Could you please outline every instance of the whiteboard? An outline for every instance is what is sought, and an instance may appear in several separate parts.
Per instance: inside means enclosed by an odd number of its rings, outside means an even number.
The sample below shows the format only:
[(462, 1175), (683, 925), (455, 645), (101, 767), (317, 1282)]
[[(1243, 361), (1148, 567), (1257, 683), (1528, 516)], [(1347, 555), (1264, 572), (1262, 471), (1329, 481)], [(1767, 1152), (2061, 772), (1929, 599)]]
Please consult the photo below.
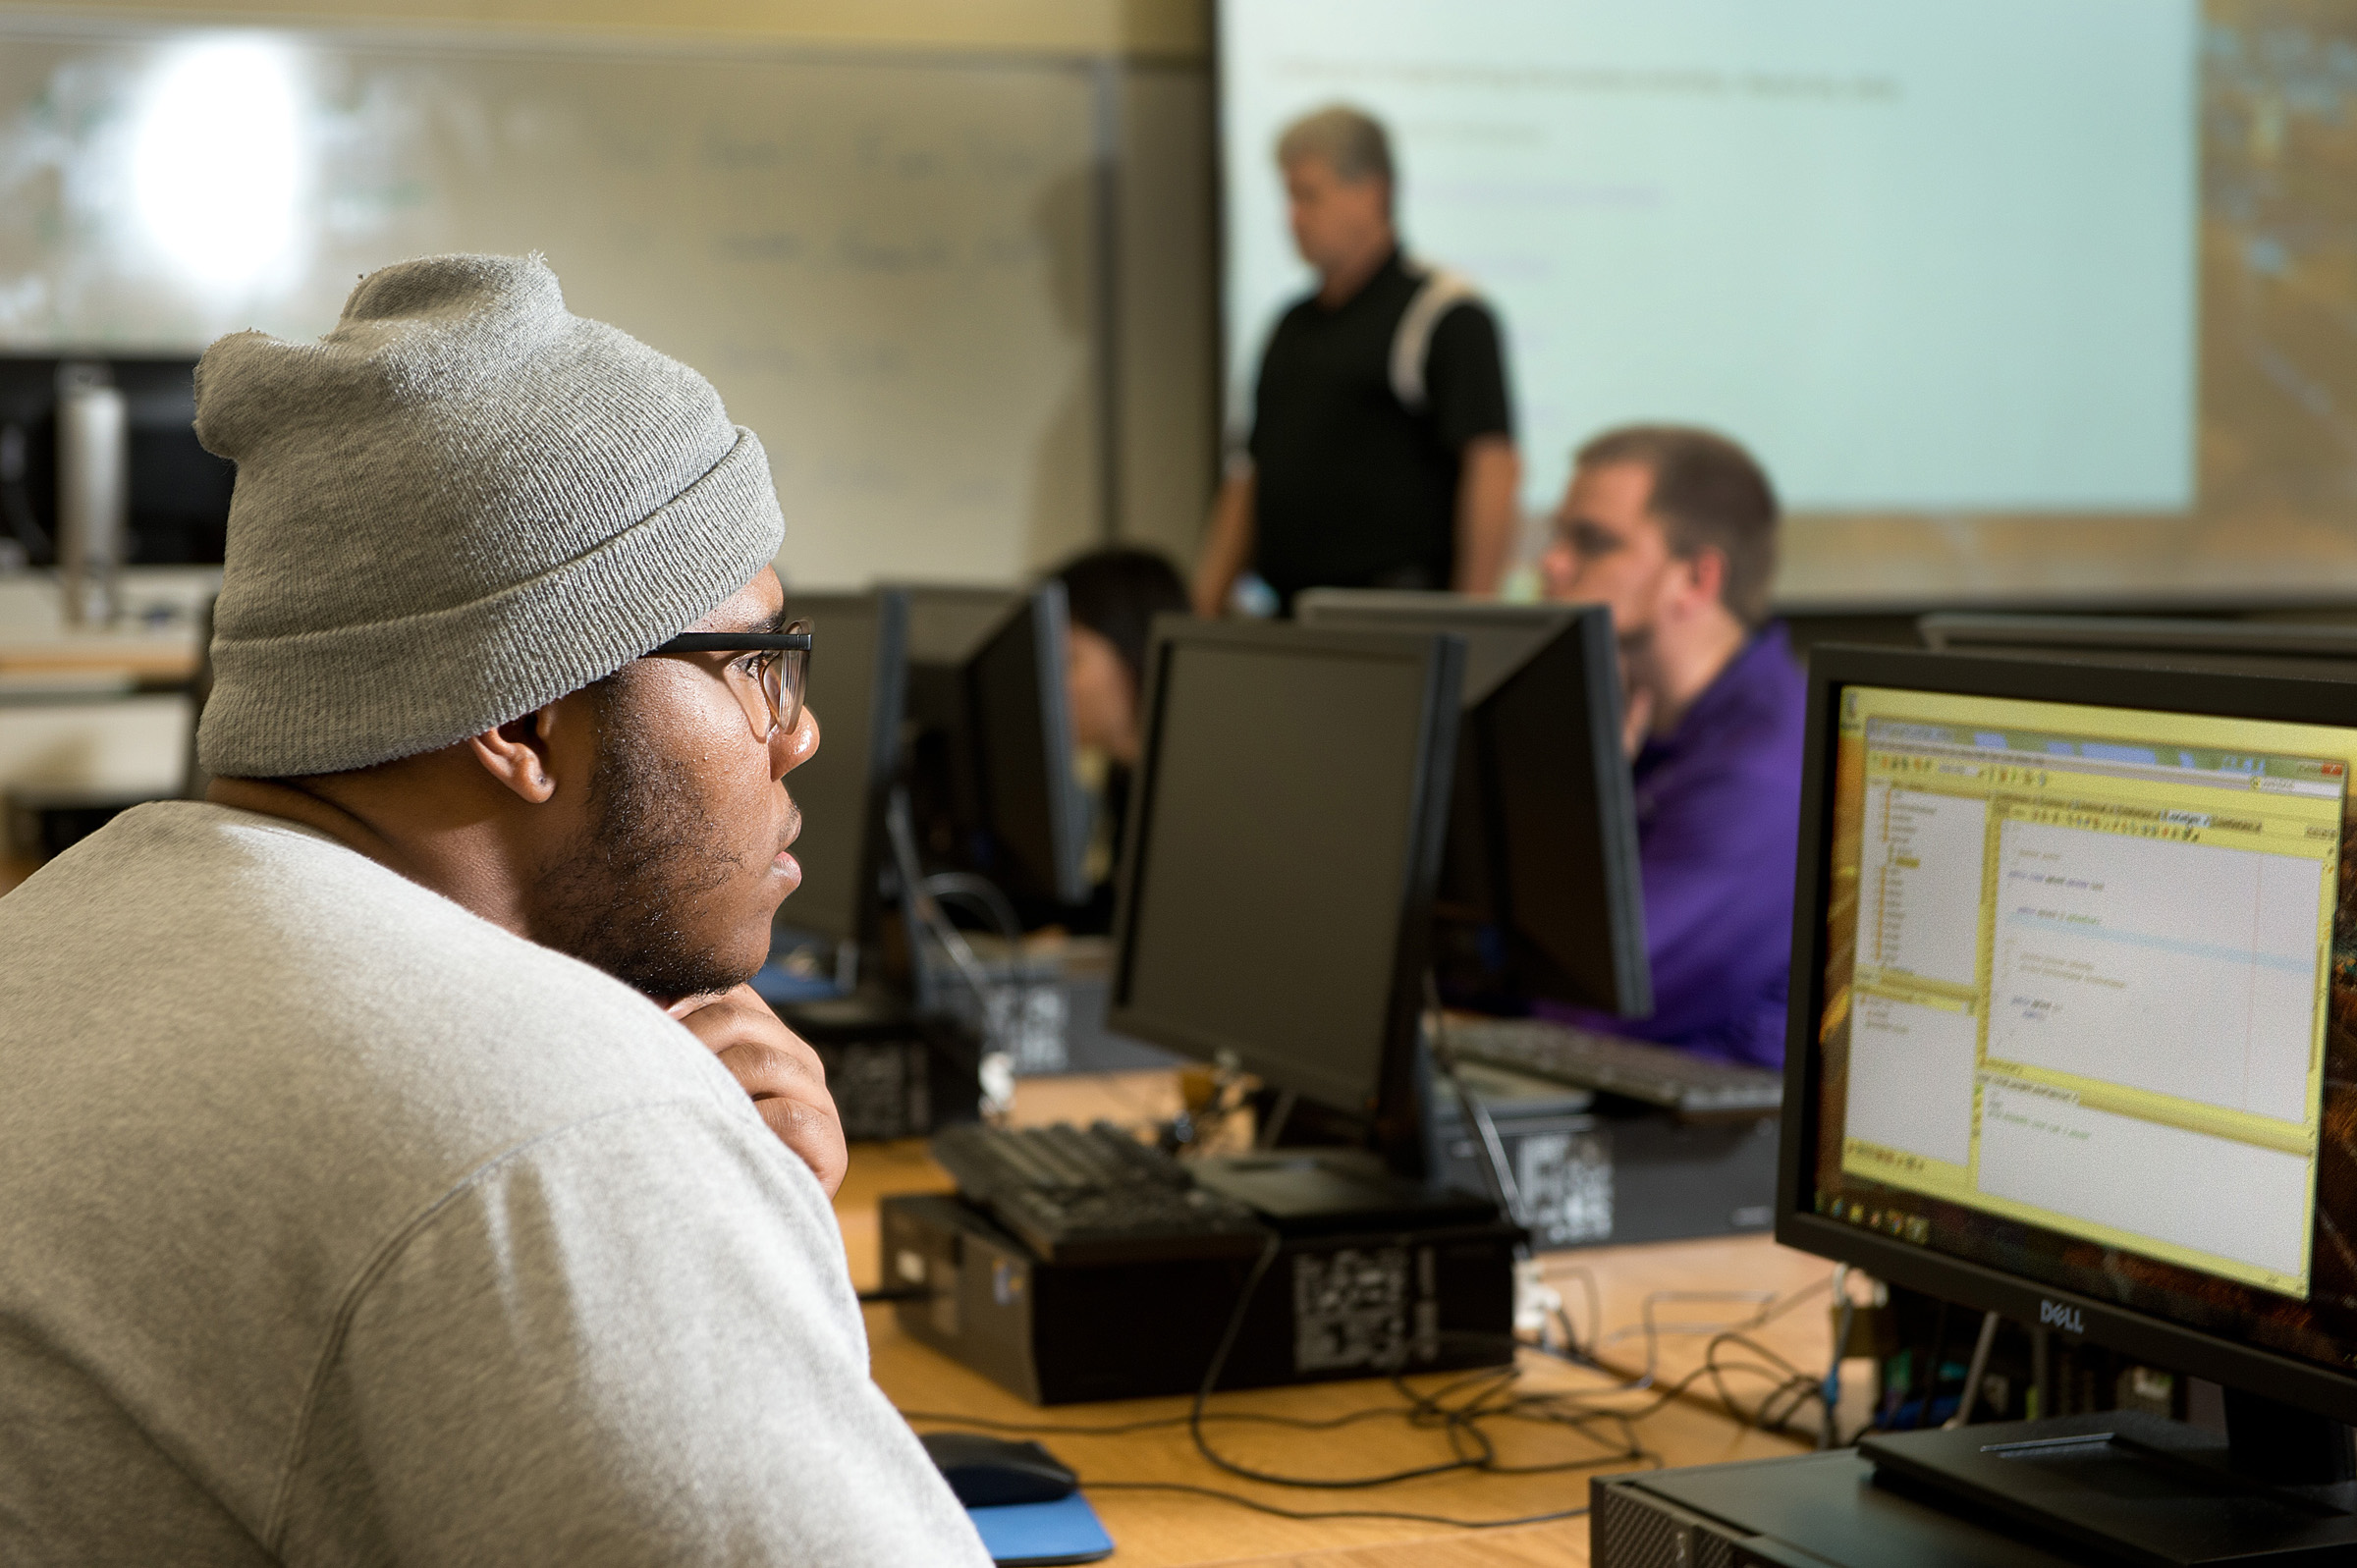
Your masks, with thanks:
[[(251, 327), (301, 339), (327, 332), (356, 276), (405, 256), (458, 250), (546, 253), (575, 311), (609, 321), (702, 371), (768, 449), (789, 526), (780, 568), (803, 586), (851, 585), (881, 576), (1008, 579), (1093, 541), (1100, 519), (1092, 322), (1096, 118), (1086, 67), (1059, 60), (649, 49), (308, 31), (239, 34), (12, 20), (0, 23), (0, 348), (194, 351), (221, 333)], [(194, 53), (243, 43), (268, 52), (293, 85), (293, 164), (190, 154), (168, 135), (159, 194), (157, 108)], [(190, 225), (242, 209), (271, 178), (287, 182), (291, 228), (267, 261), (224, 282), (176, 251)], [(189, 136), (233, 137), (253, 117), (234, 72), (202, 92)], [(249, 242), (260, 229), (241, 217), (225, 227)]]

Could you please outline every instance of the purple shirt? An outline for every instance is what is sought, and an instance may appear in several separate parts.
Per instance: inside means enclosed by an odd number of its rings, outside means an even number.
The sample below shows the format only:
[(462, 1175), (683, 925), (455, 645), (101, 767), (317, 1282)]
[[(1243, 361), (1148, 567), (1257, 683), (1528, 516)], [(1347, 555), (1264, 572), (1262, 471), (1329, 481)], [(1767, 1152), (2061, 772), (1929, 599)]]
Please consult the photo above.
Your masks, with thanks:
[(1782, 1063), (1807, 684), (1781, 625), (1771, 624), (1755, 635), (1667, 734), (1650, 738), (1633, 762), (1633, 779), (1647, 942), (1657, 1010), (1640, 1021), (1540, 1003), (1541, 1014), (1603, 1032), (1678, 1046), (1715, 1058), (1772, 1067)]

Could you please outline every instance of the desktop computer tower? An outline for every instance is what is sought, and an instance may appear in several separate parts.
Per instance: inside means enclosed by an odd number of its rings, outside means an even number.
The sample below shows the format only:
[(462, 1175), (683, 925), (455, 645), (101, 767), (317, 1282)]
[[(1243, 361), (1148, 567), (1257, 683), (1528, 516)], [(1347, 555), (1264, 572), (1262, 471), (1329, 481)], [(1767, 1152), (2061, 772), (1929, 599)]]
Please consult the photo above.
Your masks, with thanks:
[(893, 996), (863, 992), (843, 998), (772, 1002), (773, 1010), (819, 1054), (847, 1141), (881, 1141), (925, 1136), (943, 1125), (977, 1119), (980, 1098), (980, 1041), (955, 1016), (914, 1011)]
[(1004, 940), (969, 933), (968, 939), (982, 973), (994, 989), (987, 1002), (959, 979), (942, 986), (944, 1004), (1010, 1056), (1016, 1077), (1168, 1069), (1179, 1065), (1181, 1057), (1111, 1031), (1106, 1024), (1113, 954), (1110, 939), (1080, 936), (1018, 953)]
[[(1038, 1405), (1184, 1394), (1198, 1389), (1257, 1259), (1252, 1255), (1089, 1266), (1045, 1264), (977, 1209), (949, 1196), (902, 1195), (882, 1200), (881, 1252), (887, 1289), (908, 1293), (895, 1307), (903, 1331)], [(1512, 1225), (1493, 1222), (1410, 1231), (1288, 1236), (1253, 1294), (1218, 1386), (1236, 1388), (1502, 1365), (1512, 1356)]]
[[(1766, 1232), (1773, 1221), (1779, 1120), (1775, 1115), (1719, 1121), (1682, 1121), (1666, 1110), (1484, 1066), (1465, 1064), (1458, 1071), (1493, 1119), (1537, 1250)], [(1431, 1124), (1432, 1168), (1442, 1183), (1473, 1191), (1490, 1191), (1491, 1172), (1475, 1127), (1463, 1114), (1446, 1077), (1435, 1081)]]
[(2013, 1531), (1985, 1514), (1958, 1514), (1885, 1483), (1870, 1460), (1847, 1450), (1591, 1479), (1590, 1557), (1595, 1568), (2060, 1568), (2093, 1560), (2065, 1544)]

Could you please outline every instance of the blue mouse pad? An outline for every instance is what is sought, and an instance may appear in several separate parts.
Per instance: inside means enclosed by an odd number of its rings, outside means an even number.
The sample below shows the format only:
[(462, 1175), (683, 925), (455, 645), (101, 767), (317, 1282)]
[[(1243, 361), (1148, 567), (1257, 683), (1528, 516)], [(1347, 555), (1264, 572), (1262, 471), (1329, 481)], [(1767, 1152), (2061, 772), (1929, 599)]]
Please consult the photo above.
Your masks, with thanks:
[(1003, 1568), (1088, 1563), (1110, 1556), (1115, 1546), (1085, 1497), (1077, 1491), (1052, 1502), (972, 1507), (967, 1510), (994, 1561)]

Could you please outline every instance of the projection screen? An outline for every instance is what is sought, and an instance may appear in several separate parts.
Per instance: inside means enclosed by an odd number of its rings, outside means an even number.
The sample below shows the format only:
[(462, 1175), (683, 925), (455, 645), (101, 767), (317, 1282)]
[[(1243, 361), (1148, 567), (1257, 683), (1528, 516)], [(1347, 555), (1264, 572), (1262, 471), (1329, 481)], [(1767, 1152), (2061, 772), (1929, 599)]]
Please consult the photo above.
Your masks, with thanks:
[(1969, 602), (2314, 603), (2357, 588), (2357, 10), (2324, 0), (1223, 0), (1218, 13), (1227, 423), (1241, 437), (1261, 345), (1277, 314), (1311, 282), (1291, 248), (1272, 146), (1292, 117), (1333, 102), (1360, 105), (1388, 123), (1400, 168), (1398, 218), (1409, 253), (1470, 276), (1504, 320), (1531, 513), (1552, 509), (1578, 442), (1622, 421), (1678, 420), (1724, 429), (1765, 460), (1789, 509), (1780, 599), (1795, 608)]

